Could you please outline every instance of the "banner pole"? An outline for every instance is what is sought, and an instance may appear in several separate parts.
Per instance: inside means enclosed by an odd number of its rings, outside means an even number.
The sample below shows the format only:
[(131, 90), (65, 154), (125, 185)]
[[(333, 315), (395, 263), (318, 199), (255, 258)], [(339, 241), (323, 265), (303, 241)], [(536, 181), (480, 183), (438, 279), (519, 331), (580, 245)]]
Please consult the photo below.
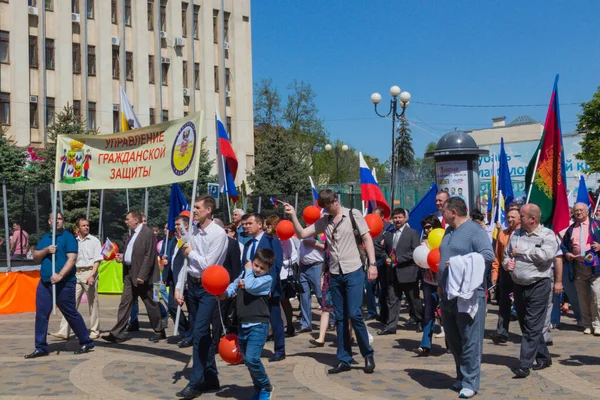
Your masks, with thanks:
[(60, 208), (60, 212), (63, 213), (64, 213), (63, 200), (63, 196), (62, 191), (60, 192), (58, 192)]
[(100, 239), (100, 242), (103, 242), (102, 237), (102, 223), (103, 209), (104, 193), (104, 189), (100, 189), (100, 199), (99, 216), (98, 235)]
[(530, 199), (531, 193), (533, 186), (538, 165), (541, 152), (542, 151), (538, 151), (538, 153), (536, 157), (536, 160), (533, 172), (531, 179), (530, 185), (527, 196), (526, 203), (527, 204), (528, 204)]
[(9, 227), (7, 204), (6, 183), (4, 179), (2, 185), (3, 199), (4, 218), (5, 236), (6, 247), (7, 261), (7, 268), (6, 275), (11, 269), (10, 250)]
[(37, 183), (34, 187), (34, 201), (35, 207), (36, 227), (36, 237), (40, 239), (39, 224), (39, 207), (38, 190), (38, 186)]
[(294, 209), (297, 210), (298, 208), (298, 192), (296, 192), (295, 197), (295, 204)]
[(130, 210), (130, 206), (129, 193), (128, 189), (126, 189), (126, 197), (127, 209), (128, 213)]
[[(227, 205), (228, 219), (230, 224), (232, 221), (230, 205), (230, 193), (227, 180), (227, 176), (224, 176), (224, 182), (226, 193), (225, 199), (226, 199)], [(225, 166), (225, 160), (223, 156), (221, 156), (222, 168), (225, 174), (226, 169)]]
[(91, 205), (91, 190), (88, 190), (87, 208), (86, 209), (86, 220), (89, 220), (90, 209)]
[(149, 196), (149, 192), (147, 186), (145, 189), (144, 208), (144, 213), (147, 219), (149, 218), (148, 214)]
[(262, 201), (262, 197), (263, 196), (259, 195), (258, 200), (258, 212), (260, 215), (261, 211)]
[[(52, 203), (52, 246), (56, 246), (56, 231), (57, 209), (57, 193), (54, 185), (51, 183)], [(56, 315), (56, 284), (52, 283), (52, 298), (53, 302), (52, 311), (53, 315)], [(56, 272), (56, 255), (54, 252), (51, 257), (52, 265), (52, 273), (55, 274)]]

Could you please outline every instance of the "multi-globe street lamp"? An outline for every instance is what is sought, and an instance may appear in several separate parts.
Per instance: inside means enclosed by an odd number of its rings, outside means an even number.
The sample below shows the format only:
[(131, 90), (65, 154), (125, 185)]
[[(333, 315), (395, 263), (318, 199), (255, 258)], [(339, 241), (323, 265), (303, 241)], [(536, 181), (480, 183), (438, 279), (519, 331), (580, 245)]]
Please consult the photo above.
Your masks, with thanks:
[[(391, 200), (390, 207), (394, 209), (395, 181), (395, 157), (396, 151), (395, 147), (396, 121), (397, 120), (403, 121), (406, 109), (409, 106), (411, 97), (410, 93), (406, 91), (402, 92), (399, 86), (394, 85), (390, 88), (389, 92), (392, 97), (390, 101), (390, 108), (388, 113), (384, 115), (380, 114), (377, 109), (377, 105), (382, 101), (382, 95), (376, 92), (371, 95), (371, 100), (374, 105), (375, 113), (380, 117), (386, 118), (391, 115), (392, 123), (392, 146), (391, 169), (391, 187), (390, 194)], [(398, 113), (398, 105), (401, 109), (402, 112)]]
[(335, 153), (336, 161), (336, 180), (338, 184), (340, 183), (339, 174), (339, 163), (340, 151), (345, 153), (346, 152), (347, 152), (349, 148), (346, 144), (342, 144), (341, 146), (333, 146), (330, 144), (326, 144), (324, 147), (325, 150), (329, 152), (333, 149)]

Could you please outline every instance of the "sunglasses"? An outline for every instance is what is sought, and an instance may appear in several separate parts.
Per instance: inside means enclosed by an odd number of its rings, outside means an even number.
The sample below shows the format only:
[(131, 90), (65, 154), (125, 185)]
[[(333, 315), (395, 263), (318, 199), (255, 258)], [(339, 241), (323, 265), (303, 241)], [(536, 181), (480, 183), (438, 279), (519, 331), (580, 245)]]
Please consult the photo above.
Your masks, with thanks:
[(423, 226), (423, 229), (426, 230), (432, 229), (432, 225), (427, 225)]

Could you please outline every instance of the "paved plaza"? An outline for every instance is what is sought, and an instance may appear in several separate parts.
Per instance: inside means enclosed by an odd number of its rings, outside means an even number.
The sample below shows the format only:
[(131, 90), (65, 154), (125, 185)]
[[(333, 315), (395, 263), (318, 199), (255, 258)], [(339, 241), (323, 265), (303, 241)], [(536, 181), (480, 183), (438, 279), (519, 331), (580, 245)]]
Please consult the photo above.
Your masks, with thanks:
[[(175, 392), (184, 387), (191, 372), (191, 348), (180, 349), (174, 344), (163, 342), (154, 345), (147, 340), (151, 333), (148, 321), (141, 304), (141, 331), (131, 334), (132, 339), (120, 345), (112, 345), (100, 339), (94, 352), (78, 356), (72, 355), (78, 344), (74, 337), (66, 343), (50, 336), (51, 356), (27, 361), (22, 357), (34, 349), (34, 313), (0, 316), (0, 337), (3, 345), (0, 360), (0, 399), (33, 399), (56, 396), (60, 399), (173, 399)], [(397, 335), (375, 337), (374, 344), (377, 367), (374, 374), (368, 375), (358, 368), (350, 372), (331, 376), (325, 371), (336, 363), (334, 341), (335, 335), (328, 334), (325, 348), (309, 349), (309, 333), (286, 339), (287, 359), (273, 364), (263, 359), (275, 389), (275, 399), (390, 399), (394, 398), (449, 399), (458, 397), (449, 388), (455, 379), (453, 357), (445, 352), (443, 339), (435, 339), (431, 357), (418, 359), (412, 351), (419, 343), (421, 335), (405, 328), (403, 319)], [(552, 367), (539, 372), (533, 371), (527, 380), (515, 380), (510, 370), (518, 361), (520, 336), (511, 335), (512, 342), (497, 347), (487, 338), (484, 344), (481, 390), (476, 399), (549, 399), (581, 399), (600, 398), (600, 338), (577, 332), (573, 319), (563, 318), (562, 330), (553, 330), (554, 346), (550, 348), (554, 362)], [(248, 399), (252, 396), (252, 381), (244, 365), (231, 366), (223, 363), (217, 355), (222, 388), (219, 392), (202, 395), (203, 399), (225, 398)], [(101, 295), (101, 329), (110, 329), (115, 322), (119, 296)], [(486, 326), (487, 335), (497, 320), (496, 306), (490, 306)], [(60, 321), (60, 313), (51, 317), (50, 331), (56, 331)], [(263, 357), (272, 356), (273, 342), (267, 342)], [(374, 334), (381, 324), (369, 321), (370, 331)], [(87, 305), (83, 304), (82, 313), (87, 322)], [(511, 324), (511, 330), (518, 333), (517, 322)], [(313, 315), (316, 323), (320, 312), (314, 309)], [(363, 364), (363, 359), (357, 353), (356, 360)], [(168, 331), (172, 335), (172, 322)]]

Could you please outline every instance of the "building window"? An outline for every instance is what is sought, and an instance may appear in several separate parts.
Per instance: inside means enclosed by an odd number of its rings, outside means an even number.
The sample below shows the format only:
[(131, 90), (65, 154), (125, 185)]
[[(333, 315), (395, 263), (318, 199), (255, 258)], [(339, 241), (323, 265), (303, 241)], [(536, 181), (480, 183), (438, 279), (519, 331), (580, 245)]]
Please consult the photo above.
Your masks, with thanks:
[(120, 120), (121, 120), (120, 116), (119, 105), (115, 104), (114, 106), (113, 104), (113, 132), (119, 132), (120, 130)]
[(229, 37), (228, 33), (229, 29), (229, 24), (230, 14), (229, 12), (225, 12), (224, 19), (224, 27), (225, 41), (228, 42), (229, 42)]
[(183, 61), (182, 66), (183, 64), (183, 87), (185, 88), (189, 88), (188, 81), (188, 65), (187, 61)]
[(169, 120), (169, 111), (167, 110), (162, 110), (162, 116), (161, 114), (162, 121), (160, 122), (165, 122)]
[(0, 31), (0, 63), (9, 63), (9, 32), (7, 31)]
[(153, 54), (148, 56), (149, 77), (149, 82), (150, 84), (154, 84), (155, 82), (155, 62)]
[[(35, 0), (28, 0), (28, 6), (36, 7), (37, 5), (37, 1)], [(8, 0), (0, 0), (0, 2), (4, 2), (8, 3)]]
[(53, 98), (48, 97), (47, 96), (46, 101), (45, 122), (46, 128), (51, 124), (54, 118), (55, 112), (55, 99)]
[(128, 26), (132, 26), (132, 15), (131, 0), (125, 0), (125, 8), (124, 13), (125, 25)]
[(214, 92), (217, 93), (219, 92), (219, 71), (218, 66), (214, 66)]
[(111, 21), (113, 24), (117, 24), (118, 21), (117, 16), (117, 0), (111, 0)]
[(87, 122), (88, 130), (91, 130), (96, 128), (96, 103), (94, 102), (88, 102), (88, 109)]
[(129, 81), (133, 81), (134, 77), (133, 66), (133, 53), (131, 52), (126, 52), (126, 79)]
[(53, 0), (45, 0), (45, 9), (48, 11), (53, 11)]
[(184, 111), (184, 112), (183, 116), (186, 117), (190, 114), (189, 113), (188, 111)]
[(149, 121), (150, 125), (154, 125), (156, 123), (155, 110), (154, 108), (149, 108)]
[(200, 64), (198, 63), (194, 63), (194, 82), (195, 88), (196, 90), (200, 90)]
[(216, 44), (218, 44), (218, 22), (219, 10), (213, 10), (213, 42)]
[(10, 125), (10, 93), (0, 93), (0, 125)]
[(37, 36), (29, 36), (29, 66), (32, 68), (38, 68), (38, 53)]
[(38, 106), (37, 102), (33, 103), (32, 101), (30, 104), (30, 127), (33, 128), (38, 128)]
[(74, 100), (73, 103), (73, 113), (77, 121), (81, 121), (82, 117), (81, 102), (80, 100)]
[(80, 74), (81, 72), (81, 47), (79, 43), (73, 43), (72, 46), (72, 63), (73, 73), (76, 74)]
[(94, 0), (86, 0), (87, 6), (87, 18), (90, 19), (94, 19)]
[(167, 25), (167, 15), (166, 17), (167, 11), (167, 6), (168, 0), (161, 0), (160, 13), (160, 30), (163, 31), (167, 31), (166, 27)]
[(88, 56), (87, 60), (88, 66), (88, 76), (95, 76), (96, 74), (96, 61), (95, 46), (92, 46), (88, 45)]
[(227, 91), (231, 91), (230, 81), (231, 81), (230, 77), (231, 77), (230, 69), (228, 68), (226, 68), (225, 89)]
[(168, 73), (170, 64), (162, 63), (162, 69), (161, 73), (162, 79), (162, 85), (164, 86), (168, 86)]
[(120, 79), (120, 68), (119, 57), (120, 53), (119, 48), (118, 46), (112, 46), (112, 78), (117, 80)]
[(54, 39), (46, 39), (45, 44), (46, 48), (45, 57), (45, 68), (50, 70), (54, 70), (55, 64), (55, 59), (54, 54), (55, 46)]
[(227, 132), (231, 141), (233, 141), (232, 128), (232, 121), (230, 116), (227, 116), (226, 119), (226, 126)]
[(153, 10), (154, 4), (153, 0), (149, 0), (147, 4), (147, 18), (148, 28), (149, 32), (154, 30)]
[(71, 12), (77, 14), (79, 14), (79, 1), (77, 0), (71, 0), (72, 5), (72, 9)]
[(200, 6), (194, 6), (193, 23), (193, 36), (194, 40), (199, 38), (199, 18)]
[(187, 15), (188, 3), (182, 2), (182, 35), (183, 37), (187, 37)]

